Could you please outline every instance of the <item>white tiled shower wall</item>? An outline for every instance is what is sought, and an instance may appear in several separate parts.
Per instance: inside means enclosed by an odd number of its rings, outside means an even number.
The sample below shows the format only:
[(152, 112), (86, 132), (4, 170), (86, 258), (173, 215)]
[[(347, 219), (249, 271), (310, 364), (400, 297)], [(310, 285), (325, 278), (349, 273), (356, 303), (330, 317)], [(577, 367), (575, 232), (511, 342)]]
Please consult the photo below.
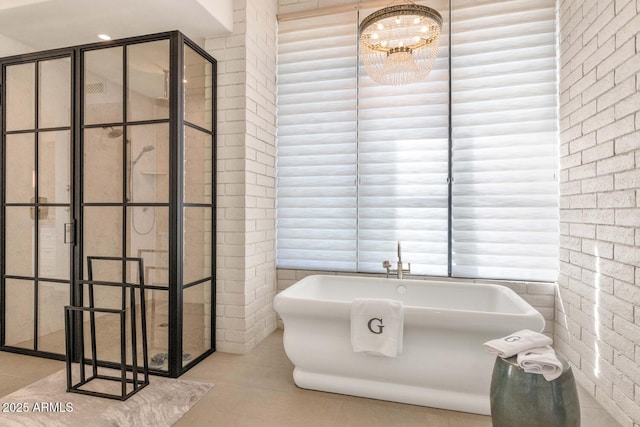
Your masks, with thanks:
[(561, 173), (560, 297), (557, 303), (555, 337), (556, 347), (571, 360), (578, 381), (624, 426), (640, 426), (640, 224), (640, 0), (559, 0), (561, 81), (560, 88)]

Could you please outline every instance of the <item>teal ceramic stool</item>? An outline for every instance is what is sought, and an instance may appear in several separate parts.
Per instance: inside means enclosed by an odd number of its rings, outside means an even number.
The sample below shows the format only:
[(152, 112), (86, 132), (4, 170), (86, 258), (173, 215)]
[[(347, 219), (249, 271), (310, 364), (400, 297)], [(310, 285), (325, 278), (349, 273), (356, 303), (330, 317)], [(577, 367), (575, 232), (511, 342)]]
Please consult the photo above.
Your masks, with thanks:
[(563, 365), (563, 373), (553, 381), (547, 381), (543, 375), (528, 373), (518, 366), (516, 356), (504, 359), (497, 357), (494, 366), (490, 389), (490, 402), (493, 427), (580, 427), (580, 410), (578, 394), (573, 374), (569, 365), (564, 359), (558, 357)]

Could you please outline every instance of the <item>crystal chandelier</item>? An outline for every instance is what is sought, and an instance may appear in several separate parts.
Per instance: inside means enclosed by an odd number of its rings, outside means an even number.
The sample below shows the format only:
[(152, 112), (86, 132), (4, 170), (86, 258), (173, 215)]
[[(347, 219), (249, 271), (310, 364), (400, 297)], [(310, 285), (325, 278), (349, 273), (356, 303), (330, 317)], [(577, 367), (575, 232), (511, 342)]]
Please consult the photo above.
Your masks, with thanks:
[(367, 74), (376, 82), (387, 85), (401, 85), (424, 80), (431, 70), (438, 51), (442, 22), (442, 16), (434, 9), (405, 0), (399, 3), (395, 2), (387, 7), (373, 13), (363, 20), (359, 27), (360, 37), (360, 55), (364, 63)]

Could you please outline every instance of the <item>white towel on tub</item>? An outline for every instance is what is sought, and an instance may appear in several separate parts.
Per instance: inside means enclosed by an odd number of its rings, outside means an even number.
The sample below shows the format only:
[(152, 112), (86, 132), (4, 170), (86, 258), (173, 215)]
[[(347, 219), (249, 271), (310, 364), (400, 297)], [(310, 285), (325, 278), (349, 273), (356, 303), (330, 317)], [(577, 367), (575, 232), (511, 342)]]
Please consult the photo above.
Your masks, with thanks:
[(354, 352), (367, 352), (375, 355), (395, 357), (402, 352), (404, 318), (403, 305), (401, 301), (387, 299), (359, 298), (352, 301), (351, 312), (351, 341)]
[(552, 339), (542, 334), (526, 329), (524, 329), (502, 338), (492, 340), (484, 343), (483, 346), (484, 350), (497, 356), (504, 358), (510, 357), (520, 352), (531, 348), (548, 346), (552, 344)]
[(552, 347), (547, 345), (548, 346), (533, 348), (519, 352), (517, 356), (517, 363), (525, 372), (541, 374), (544, 376), (547, 381), (552, 381), (560, 376), (563, 371), (563, 366)]

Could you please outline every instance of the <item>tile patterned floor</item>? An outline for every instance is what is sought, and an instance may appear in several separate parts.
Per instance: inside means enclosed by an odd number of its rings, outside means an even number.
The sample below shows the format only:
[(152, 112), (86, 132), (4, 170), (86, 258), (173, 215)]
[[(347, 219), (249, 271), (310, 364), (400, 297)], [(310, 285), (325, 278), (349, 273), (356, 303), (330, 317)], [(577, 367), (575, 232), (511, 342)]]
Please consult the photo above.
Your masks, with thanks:
[[(245, 355), (215, 353), (185, 374), (182, 379), (215, 383), (214, 388), (208, 393), (179, 421), (173, 426), (180, 427), (214, 426), (235, 427), (268, 427), (272, 426), (335, 427), (395, 427), (427, 426), (432, 427), (491, 427), (491, 417), (319, 392), (300, 389), (294, 385), (291, 374), (293, 367), (285, 355), (282, 345), (282, 331), (278, 330), (261, 343), (254, 351)], [(39, 379), (64, 368), (63, 362), (49, 360), (0, 352), (0, 397), (8, 394)], [(617, 423), (591, 398), (583, 390), (579, 390), (582, 410), (582, 427), (620, 427)]]

